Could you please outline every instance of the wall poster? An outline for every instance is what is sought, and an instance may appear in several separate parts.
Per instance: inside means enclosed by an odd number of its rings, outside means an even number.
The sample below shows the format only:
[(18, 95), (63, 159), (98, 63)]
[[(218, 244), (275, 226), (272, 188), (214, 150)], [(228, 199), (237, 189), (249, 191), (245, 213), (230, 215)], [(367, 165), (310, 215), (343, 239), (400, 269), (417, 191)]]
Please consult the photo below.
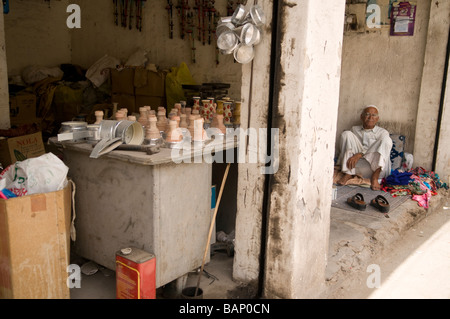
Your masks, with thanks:
[(390, 36), (413, 36), (414, 34), (415, 19), (416, 11), (416, 3), (411, 1), (400, 1), (392, 3), (390, 24)]

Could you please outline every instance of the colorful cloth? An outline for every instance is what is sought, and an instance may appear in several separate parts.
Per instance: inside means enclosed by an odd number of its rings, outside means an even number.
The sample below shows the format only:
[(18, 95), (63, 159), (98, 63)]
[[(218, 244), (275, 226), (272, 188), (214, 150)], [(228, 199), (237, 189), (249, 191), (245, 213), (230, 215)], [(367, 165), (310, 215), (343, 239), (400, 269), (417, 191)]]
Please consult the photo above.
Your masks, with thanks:
[[(426, 171), (423, 167), (418, 167), (409, 171), (405, 172), (398, 170), (392, 171), (391, 175), (383, 179), (381, 186), (383, 191), (390, 193), (393, 197), (400, 196), (411, 195), (412, 199), (418, 202), (418, 205), (427, 209), (429, 208), (429, 204), (431, 197), (437, 195), (437, 190), (441, 188), (448, 189), (448, 185), (440, 181), (438, 174), (431, 171)], [(408, 183), (404, 184), (405, 179), (408, 178)]]
[(411, 179), (412, 172), (402, 172), (397, 169), (393, 171), (392, 172), (386, 179), (386, 182), (391, 185), (408, 185)]

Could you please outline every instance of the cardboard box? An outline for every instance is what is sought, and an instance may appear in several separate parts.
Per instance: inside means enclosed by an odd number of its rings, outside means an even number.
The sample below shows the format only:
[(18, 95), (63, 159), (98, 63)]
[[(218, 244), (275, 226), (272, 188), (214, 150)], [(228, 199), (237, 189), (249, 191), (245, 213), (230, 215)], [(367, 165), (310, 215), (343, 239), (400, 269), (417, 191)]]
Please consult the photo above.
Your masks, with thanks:
[(10, 107), (10, 115), (11, 121), (23, 121), (28, 119), (32, 119), (36, 118), (36, 98), (35, 94), (27, 93), (20, 93), (16, 95), (10, 95), (9, 99)]
[[(141, 80), (136, 79), (135, 84), (135, 94), (138, 96), (154, 96), (165, 97), (165, 73), (161, 72), (156, 72), (152, 71), (144, 70)], [(137, 70), (136, 76), (139, 74)]]
[(111, 84), (111, 94), (118, 94), (135, 95), (135, 89), (134, 82), (135, 72), (134, 68), (125, 68), (121, 70), (113, 69), (110, 70)]
[(154, 96), (136, 96), (136, 100), (135, 105), (136, 105), (136, 109), (139, 110), (139, 107), (147, 106), (151, 106), (152, 110), (158, 111), (157, 110), (159, 106), (165, 106), (166, 104), (166, 100), (164, 97)]
[[(128, 115), (130, 115), (134, 112), (139, 112), (135, 109), (139, 110), (136, 107), (136, 102), (135, 97), (134, 95), (122, 94), (113, 94), (112, 97), (112, 103), (118, 103), (118, 110), (122, 108), (124, 108), (128, 109)], [(115, 113), (111, 115), (115, 116)]]
[(42, 137), (42, 132), (37, 132), (37, 133), (11, 138), (0, 138), (0, 161), (4, 168), (18, 161), (22, 161), (31, 158), (38, 157), (46, 153)]
[(69, 184), (64, 190), (48, 193), (31, 195), (5, 200), (0, 198), (0, 266), (0, 299), (70, 299), (70, 290), (67, 283), (68, 275), (67, 268), (70, 261), (70, 234), (71, 212), (71, 185)]

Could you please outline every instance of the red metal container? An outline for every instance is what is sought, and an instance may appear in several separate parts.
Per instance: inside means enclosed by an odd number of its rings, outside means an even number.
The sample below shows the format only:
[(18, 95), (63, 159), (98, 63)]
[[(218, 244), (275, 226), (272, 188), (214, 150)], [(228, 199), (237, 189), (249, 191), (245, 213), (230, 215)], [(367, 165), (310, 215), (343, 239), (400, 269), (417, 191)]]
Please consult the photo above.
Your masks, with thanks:
[(116, 253), (116, 299), (156, 299), (156, 280), (155, 276), (156, 264), (156, 260), (154, 255), (145, 251), (133, 247), (122, 249)]

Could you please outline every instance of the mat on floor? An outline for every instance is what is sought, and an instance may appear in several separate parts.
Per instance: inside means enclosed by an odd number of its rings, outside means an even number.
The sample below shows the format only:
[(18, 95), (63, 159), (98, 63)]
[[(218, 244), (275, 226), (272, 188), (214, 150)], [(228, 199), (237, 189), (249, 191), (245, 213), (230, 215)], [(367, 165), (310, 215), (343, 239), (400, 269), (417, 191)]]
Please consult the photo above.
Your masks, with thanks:
[[(331, 206), (337, 208), (362, 214), (377, 218), (383, 218), (388, 217), (373, 206), (369, 205), (371, 200), (375, 198), (376, 196), (381, 195), (386, 198), (390, 205), (390, 212), (386, 215), (391, 215), (394, 211), (397, 208), (403, 203), (411, 197), (409, 196), (402, 196), (392, 197), (389, 193), (382, 191), (375, 191), (369, 188), (371, 187), (349, 186), (337, 186), (337, 198), (333, 200)], [(367, 203), (367, 207), (365, 211), (361, 211), (354, 208), (346, 203), (348, 198), (353, 196), (358, 193), (361, 193), (364, 197), (365, 202)]]

